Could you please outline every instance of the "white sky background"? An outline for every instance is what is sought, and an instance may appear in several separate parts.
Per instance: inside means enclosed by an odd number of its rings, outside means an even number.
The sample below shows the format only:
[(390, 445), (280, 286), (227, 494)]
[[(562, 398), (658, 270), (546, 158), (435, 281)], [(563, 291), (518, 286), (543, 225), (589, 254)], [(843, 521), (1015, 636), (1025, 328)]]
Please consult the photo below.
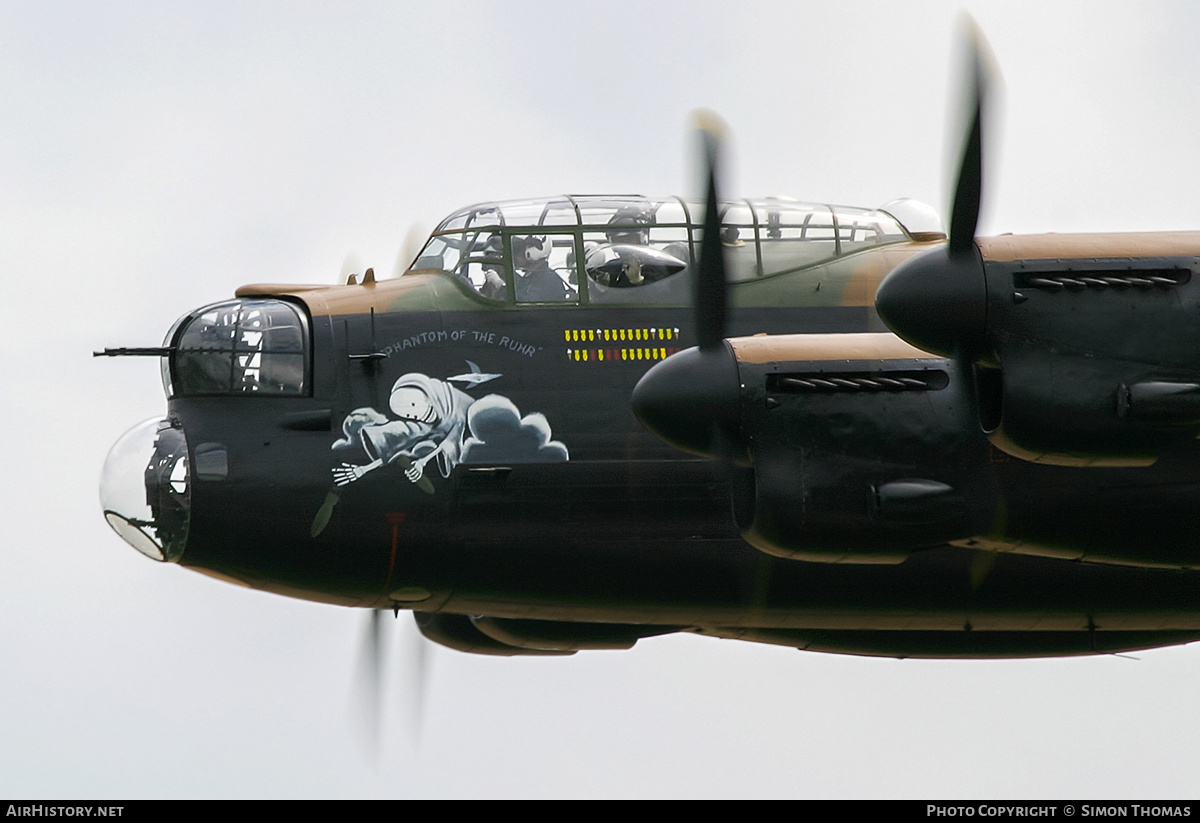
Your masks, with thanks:
[[(686, 636), (643, 641), (633, 651), (581, 653), (568, 659), (490, 659), (434, 650), (420, 752), (410, 745), (394, 662), (379, 763), (363, 755), (347, 712), (364, 615), (237, 588), (138, 556), (103, 524), (95, 491), (102, 458), (122, 431), (165, 408), (154, 360), (92, 360), (102, 346), (156, 345), (176, 316), (254, 281), (333, 281), (351, 249), (386, 274), (411, 224), (429, 228), (450, 210), (473, 201), (566, 192), (695, 193), (697, 182), (686, 114), (698, 105), (717, 109), (733, 128), (726, 194), (780, 194), (868, 207), (908, 195), (944, 208), (943, 149), (957, 3), (658, 3), (643, 11), (633, 3), (55, 3), (6, 1), (0, 8), (0, 262), (5, 290), (0, 338), (3, 467), (0, 498), (0, 797), (468, 797), (489, 796), (1200, 797), (1200, 647), (1115, 658), (1001, 662), (927, 662), (844, 658)], [(1200, 9), (1183, 3), (1000, 3), (967, 3), (991, 43), (1005, 80), (1004, 116), (994, 133), (982, 232), (1200, 228), (1196, 187)]]

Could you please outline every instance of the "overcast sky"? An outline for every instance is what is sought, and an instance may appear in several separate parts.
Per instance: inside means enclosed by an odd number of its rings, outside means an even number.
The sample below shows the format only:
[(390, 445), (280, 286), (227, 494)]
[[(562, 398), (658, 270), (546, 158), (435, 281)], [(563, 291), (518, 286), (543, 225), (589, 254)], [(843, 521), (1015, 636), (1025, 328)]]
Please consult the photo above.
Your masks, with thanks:
[[(1004, 77), (1003, 116), (995, 123), (981, 232), (1197, 229), (1200, 6), (1181, 3), (670, 3), (3, 2), (0, 6), (0, 254), (5, 294), (0, 349), (4, 468), (0, 481), (0, 797), (478, 797), (482, 796), (1193, 797), (1200, 795), (1200, 647), (1161, 650), (1124, 658), (999, 662), (930, 662), (844, 658), (686, 636), (644, 640), (629, 652), (590, 652), (563, 659), (493, 659), (433, 650), (422, 739), (414, 746), (395, 654), (378, 761), (366, 755), (352, 729), (353, 673), (363, 614), (246, 590), (142, 558), (106, 527), (97, 504), (97, 477), (107, 449), (126, 428), (166, 408), (154, 361), (91, 359), (102, 346), (157, 345), (174, 318), (250, 282), (334, 281), (348, 252), (386, 273), (412, 225), (428, 229), (452, 209), (475, 201), (568, 192), (696, 193), (688, 112), (701, 105), (718, 110), (734, 131), (725, 191), (867, 206), (910, 195), (944, 209), (944, 155), (958, 8), (968, 6), (988, 38)], [(390, 642), (397, 652), (416, 642), (403, 613)]]

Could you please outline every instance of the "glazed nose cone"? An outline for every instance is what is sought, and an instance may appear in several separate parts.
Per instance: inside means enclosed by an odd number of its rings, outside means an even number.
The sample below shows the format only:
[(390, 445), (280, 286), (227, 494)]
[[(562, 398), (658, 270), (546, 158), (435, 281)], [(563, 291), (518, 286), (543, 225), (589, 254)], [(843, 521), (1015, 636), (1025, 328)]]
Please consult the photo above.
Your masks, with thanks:
[(190, 516), (190, 478), (186, 443), (182, 430), (172, 426), (167, 419), (152, 418), (135, 426), (119, 438), (109, 452), (101, 472), (100, 501), (107, 523), (128, 543), (145, 555), (159, 561), (176, 562), (183, 556)]

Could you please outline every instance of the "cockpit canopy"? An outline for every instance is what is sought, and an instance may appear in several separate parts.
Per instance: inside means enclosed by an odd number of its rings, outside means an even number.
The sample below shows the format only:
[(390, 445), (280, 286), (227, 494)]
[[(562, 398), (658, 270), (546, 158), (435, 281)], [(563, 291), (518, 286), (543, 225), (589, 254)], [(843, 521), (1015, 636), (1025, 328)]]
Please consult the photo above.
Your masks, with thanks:
[[(457, 278), (478, 295), (490, 301), (515, 303), (627, 303), (684, 304), (688, 302), (687, 277), (677, 277), (697, 256), (702, 232), (703, 204), (675, 197), (569, 196), (477, 204), (452, 213), (437, 228), (408, 271), (415, 273), (441, 272)], [(731, 280), (744, 281), (789, 273), (875, 246), (912, 240), (912, 233), (887, 211), (804, 203), (785, 198), (722, 201), (721, 236)], [(919, 239), (933, 239), (923, 224)]]

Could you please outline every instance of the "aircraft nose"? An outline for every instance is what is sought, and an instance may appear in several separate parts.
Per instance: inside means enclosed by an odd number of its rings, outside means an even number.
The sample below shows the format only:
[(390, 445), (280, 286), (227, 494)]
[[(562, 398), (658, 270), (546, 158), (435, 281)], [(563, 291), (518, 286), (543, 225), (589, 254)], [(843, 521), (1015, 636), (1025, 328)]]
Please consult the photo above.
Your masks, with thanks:
[(721, 434), (731, 432), (738, 425), (740, 392), (737, 363), (726, 343), (712, 349), (691, 348), (677, 353), (658, 363), (645, 373), (633, 390), (632, 401), (633, 412), (646, 427), (672, 445), (689, 452), (708, 457), (717, 457), (723, 448)]
[(190, 516), (191, 486), (186, 443), (182, 430), (166, 419), (153, 418), (136, 425), (119, 438), (110, 450), (102, 468), (100, 486), (100, 501), (107, 522), (125, 541), (147, 556), (159, 561), (176, 562), (181, 558), (186, 542)]

